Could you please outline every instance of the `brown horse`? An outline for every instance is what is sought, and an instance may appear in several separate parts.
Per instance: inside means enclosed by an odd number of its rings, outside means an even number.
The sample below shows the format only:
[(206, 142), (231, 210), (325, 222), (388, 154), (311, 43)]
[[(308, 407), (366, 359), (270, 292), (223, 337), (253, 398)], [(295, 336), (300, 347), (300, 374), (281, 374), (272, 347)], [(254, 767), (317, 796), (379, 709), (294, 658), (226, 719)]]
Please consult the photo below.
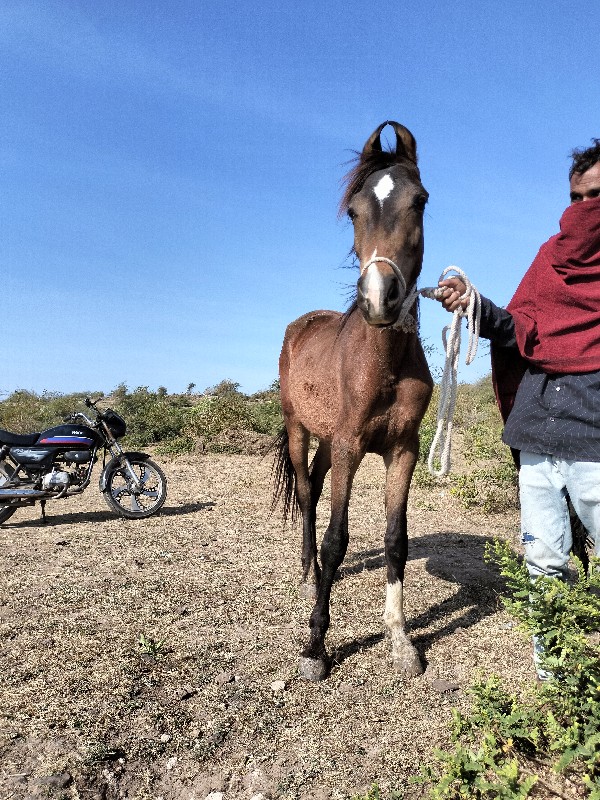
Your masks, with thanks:
[[(423, 214), (428, 195), (420, 181), (414, 136), (397, 122), (385, 122), (372, 133), (351, 172), (346, 177), (346, 190), (340, 205), (340, 214), (346, 212), (354, 224), (354, 251), (360, 263), (356, 302), (345, 315), (332, 311), (313, 311), (288, 325), (280, 358), (280, 386), (285, 429), (279, 437), (274, 499), (283, 497), (285, 515), (299, 507), (303, 518), (302, 595), (317, 598), (310, 620), (310, 638), (300, 658), (300, 675), (313, 681), (327, 676), (331, 664), (325, 646), (332, 581), (346, 553), (348, 542), (348, 507), (354, 474), (367, 451), (382, 455), (387, 469), (385, 500), (387, 524), (385, 539), (387, 586), (384, 620), (390, 633), (394, 668), (414, 676), (422, 671), (420, 660), (404, 629), (403, 584), (408, 545), (406, 509), (409, 486), (418, 455), (418, 428), (431, 397), (432, 381), (417, 333), (397, 324), (405, 298), (420, 272), (423, 254)], [(326, 474), (331, 467), (331, 518), (321, 545), (319, 567), (316, 539), (316, 508)], [(383, 150), (380, 133), (389, 124), (396, 133), (396, 151)], [(311, 433), (320, 442), (310, 468), (307, 460)]]

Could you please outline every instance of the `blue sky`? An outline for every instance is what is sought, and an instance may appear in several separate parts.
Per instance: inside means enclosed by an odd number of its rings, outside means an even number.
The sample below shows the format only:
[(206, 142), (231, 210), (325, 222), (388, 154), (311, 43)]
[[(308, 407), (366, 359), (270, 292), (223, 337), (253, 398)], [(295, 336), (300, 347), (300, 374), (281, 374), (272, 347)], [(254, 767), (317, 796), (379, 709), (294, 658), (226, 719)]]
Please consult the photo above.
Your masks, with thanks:
[[(121, 382), (182, 392), (193, 381), (200, 390), (228, 377), (249, 393), (267, 387), (277, 375), (277, 360), (286, 323), (315, 307), (342, 309), (357, 274), (346, 268), (353, 235), (349, 223), (337, 219), (340, 183), (348, 161), (382, 120), (395, 119), (408, 127), (417, 138), (423, 182), (429, 191), (422, 286), (435, 284), (443, 267), (457, 263), (485, 295), (505, 305), (542, 242), (555, 232), (568, 197), (569, 152), (600, 135), (600, 83), (597, 73), (600, 9), (597, 3), (541, 2), (368, 2), (168, 2), (47, 2), (3, 0), (0, 6), (0, 169), (0, 259), (4, 342), (0, 390), (110, 390)], [(437, 303), (422, 301), (422, 336), (439, 350), (441, 328), (450, 318)], [(461, 366), (461, 380), (475, 380), (490, 369), (484, 347), (473, 366)]]

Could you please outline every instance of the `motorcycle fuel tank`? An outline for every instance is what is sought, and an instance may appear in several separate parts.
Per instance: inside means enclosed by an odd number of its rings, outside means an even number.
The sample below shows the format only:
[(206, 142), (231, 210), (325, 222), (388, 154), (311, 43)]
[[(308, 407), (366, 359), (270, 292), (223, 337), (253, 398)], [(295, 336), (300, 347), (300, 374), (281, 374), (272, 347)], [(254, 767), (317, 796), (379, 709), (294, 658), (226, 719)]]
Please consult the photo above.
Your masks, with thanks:
[(68, 450), (80, 453), (91, 450), (94, 444), (102, 442), (99, 436), (91, 427), (72, 424), (63, 424), (42, 432), (34, 445), (27, 447), (11, 447), (11, 456), (20, 464), (35, 467), (46, 467), (50, 465), (58, 452)]
[(67, 448), (70, 450), (76, 450), (80, 451), (92, 448), (94, 444), (101, 441), (97, 433), (91, 428), (85, 425), (63, 424), (44, 431), (40, 435), (34, 447), (44, 446), (49, 447)]

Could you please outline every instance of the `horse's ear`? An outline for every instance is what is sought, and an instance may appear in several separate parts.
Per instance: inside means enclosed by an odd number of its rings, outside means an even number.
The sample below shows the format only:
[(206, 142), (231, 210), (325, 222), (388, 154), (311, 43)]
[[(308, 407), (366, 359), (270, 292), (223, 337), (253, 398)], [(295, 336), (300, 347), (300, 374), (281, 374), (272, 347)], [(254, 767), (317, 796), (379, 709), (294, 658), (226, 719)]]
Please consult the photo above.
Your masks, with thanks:
[(381, 124), (378, 127), (371, 135), (363, 147), (362, 156), (366, 157), (370, 155), (374, 152), (381, 152), (382, 148), (380, 136), (382, 131), (389, 123), (386, 121)]
[(393, 128), (396, 134), (396, 152), (399, 156), (402, 153), (415, 164), (417, 163), (417, 146), (415, 138), (407, 128), (397, 122), (391, 121), (388, 124)]
[(382, 151), (381, 134), (384, 128), (389, 125), (393, 128), (396, 135), (396, 154), (398, 158), (407, 158), (416, 164), (417, 160), (416, 141), (410, 131), (400, 124), (394, 121), (385, 121), (372, 133), (365, 145), (362, 152), (362, 157), (365, 158), (369, 156), (373, 153)]

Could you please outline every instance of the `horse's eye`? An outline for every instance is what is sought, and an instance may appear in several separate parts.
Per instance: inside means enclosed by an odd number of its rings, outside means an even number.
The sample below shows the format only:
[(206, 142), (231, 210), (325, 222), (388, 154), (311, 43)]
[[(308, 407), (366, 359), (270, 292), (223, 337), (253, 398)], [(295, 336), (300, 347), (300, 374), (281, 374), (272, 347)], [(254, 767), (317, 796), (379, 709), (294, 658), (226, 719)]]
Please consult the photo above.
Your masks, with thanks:
[(357, 215), (355, 211), (353, 209), (349, 208), (347, 212), (347, 214), (349, 218), (353, 223)]
[(423, 212), (427, 203), (428, 199), (426, 195), (421, 195), (416, 197), (414, 201), (414, 206), (417, 211)]

